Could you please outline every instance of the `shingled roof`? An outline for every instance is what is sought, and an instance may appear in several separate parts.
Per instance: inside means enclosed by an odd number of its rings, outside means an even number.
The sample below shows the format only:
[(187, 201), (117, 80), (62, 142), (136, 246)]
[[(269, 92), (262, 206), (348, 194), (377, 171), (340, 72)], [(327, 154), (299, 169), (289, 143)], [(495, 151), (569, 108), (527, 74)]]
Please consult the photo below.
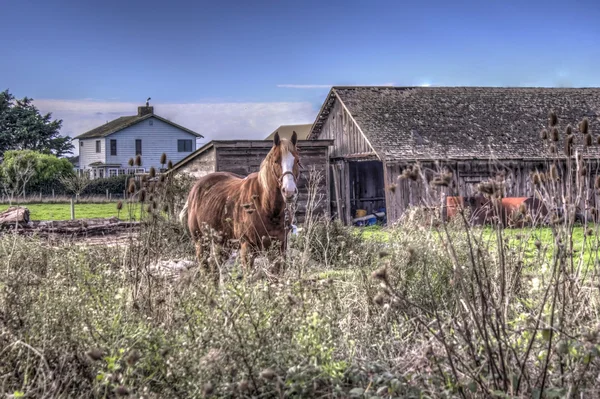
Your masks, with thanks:
[[(550, 157), (549, 145), (542, 145), (539, 136), (540, 130), (548, 125), (548, 113), (551, 109), (557, 114), (561, 131), (561, 140), (557, 145), (559, 154), (562, 154), (564, 129), (568, 123), (575, 127), (586, 116), (590, 122), (590, 129), (594, 136), (594, 147), (586, 153), (597, 157), (600, 153), (596, 140), (596, 134), (600, 133), (600, 88), (513, 88), (479, 87), (333, 87), (330, 92), (312, 128), (309, 138), (317, 138), (329, 112), (336, 101), (341, 101), (347, 109), (375, 151), (382, 159), (391, 160), (418, 159), (472, 159), (483, 158), (516, 159), (537, 159)], [(583, 134), (576, 132), (576, 148), (583, 143)]]
[(170, 121), (155, 114), (151, 113), (152, 114), (128, 116), (120, 117), (107, 123), (75, 137), (77, 139), (97, 138), (106, 137), (133, 125), (150, 118), (155, 118), (170, 125), (178, 128), (201, 139), (203, 136), (191, 130)]

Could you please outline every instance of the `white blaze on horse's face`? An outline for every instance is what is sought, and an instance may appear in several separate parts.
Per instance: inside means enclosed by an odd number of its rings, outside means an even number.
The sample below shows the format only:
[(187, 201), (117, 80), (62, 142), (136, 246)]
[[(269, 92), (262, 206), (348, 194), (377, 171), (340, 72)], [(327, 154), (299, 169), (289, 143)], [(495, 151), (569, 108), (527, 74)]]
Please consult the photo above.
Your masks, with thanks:
[(284, 151), (281, 158), (281, 165), (283, 178), (282, 179), (281, 190), (285, 200), (289, 200), (293, 198), (297, 191), (297, 188), (293, 173), (293, 169), (295, 162), (295, 158), (292, 152)]

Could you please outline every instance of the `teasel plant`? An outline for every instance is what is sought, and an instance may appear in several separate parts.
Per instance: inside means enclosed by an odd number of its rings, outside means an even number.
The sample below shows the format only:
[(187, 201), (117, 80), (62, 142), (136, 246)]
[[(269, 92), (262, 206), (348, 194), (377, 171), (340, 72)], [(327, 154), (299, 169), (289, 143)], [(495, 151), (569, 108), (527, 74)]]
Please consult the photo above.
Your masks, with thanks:
[[(373, 273), (372, 278), (381, 288), (374, 303), (388, 307), (387, 316), (397, 322), (411, 319), (429, 333), (433, 347), (424, 354), (457, 396), (466, 398), (477, 392), (491, 394), (497, 391), (514, 397), (546, 397), (565, 391), (575, 396), (584, 391), (595, 378), (600, 351), (597, 345), (600, 337), (600, 327), (586, 331), (578, 331), (582, 321), (598, 317), (591, 294), (600, 283), (598, 212), (589, 202), (592, 197), (600, 195), (600, 163), (589, 120), (584, 119), (577, 125), (578, 135), (570, 124), (560, 129), (557, 113), (548, 113), (548, 126), (540, 132), (532, 132), (531, 140), (542, 142), (543, 155), (537, 166), (533, 163), (529, 182), (533, 195), (510, 215), (502, 205), (503, 198), (511, 195), (510, 181), (516, 177), (509, 166), (496, 159), (490, 166), (496, 175), (474, 187), (485, 205), (479, 207), (492, 229), (473, 226), (468, 207), (458, 206), (452, 220), (442, 217), (434, 222), (427, 221), (446, 252), (452, 266), (450, 283), (456, 296), (454, 301), (440, 301), (434, 294), (427, 298), (427, 308), (408, 299), (401, 288), (402, 281), (391, 277), (392, 265), (388, 263)], [(457, 195), (447, 188), (451, 180), (440, 165), (430, 173), (426, 165), (420, 165), (418, 178), (413, 165), (399, 178), (425, 193), (424, 207), (439, 206), (440, 190)], [(524, 291), (533, 285), (526, 276), (531, 269), (541, 270), (535, 297), (526, 296)], [(508, 225), (516, 213), (523, 217), (518, 220), (523, 226), (514, 232)], [(575, 243), (576, 227), (584, 232), (581, 242)], [(459, 240), (465, 240), (468, 251), (461, 253), (458, 247)], [(545, 245), (539, 238), (545, 231), (552, 236)], [(434, 281), (428, 276), (429, 290), (433, 292)], [(558, 142), (564, 145), (564, 151), (556, 151)]]

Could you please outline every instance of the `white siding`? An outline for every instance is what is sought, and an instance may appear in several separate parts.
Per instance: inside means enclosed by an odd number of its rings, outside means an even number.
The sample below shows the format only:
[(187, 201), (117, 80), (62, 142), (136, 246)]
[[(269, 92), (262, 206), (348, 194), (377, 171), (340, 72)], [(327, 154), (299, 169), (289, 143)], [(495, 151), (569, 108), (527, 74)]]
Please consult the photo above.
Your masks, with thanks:
[[(91, 138), (87, 139), (80, 139), (78, 144), (79, 146), (79, 168), (87, 168), (89, 164), (96, 162), (105, 162), (106, 147), (104, 138)], [(96, 141), (100, 139), (101, 147), (101, 152), (99, 153), (96, 152)]]
[[(155, 118), (150, 118), (109, 136), (105, 137), (106, 158), (105, 162), (108, 164), (120, 164), (124, 167), (127, 167), (128, 160), (135, 157), (135, 139), (142, 139), (142, 167), (147, 169), (154, 165), (155, 169), (160, 167), (160, 158), (163, 152), (167, 154), (167, 159), (172, 161), (174, 164), (196, 150), (196, 138), (195, 136), (159, 120)], [(178, 152), (178, 139), (188, 139), (192, 140), (192, 152)], [(110, 156), (110, 140), (117, 140), (117, 156)]]

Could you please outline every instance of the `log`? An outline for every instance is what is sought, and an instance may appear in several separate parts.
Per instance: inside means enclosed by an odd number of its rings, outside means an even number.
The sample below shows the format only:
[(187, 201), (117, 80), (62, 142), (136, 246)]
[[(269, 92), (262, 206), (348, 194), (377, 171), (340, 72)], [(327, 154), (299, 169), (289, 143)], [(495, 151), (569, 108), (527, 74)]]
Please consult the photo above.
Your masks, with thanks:
[(24, 207), (9, 207), (7, 210), (0, 213), (0, 226), (15, 224), (24, 225), (29, 223), (30, 219), (30, 215), (28, 209)]
[[(104, 219), (100, 218), (94, 219), (70, 220), (58, 221), (33, 221), (14, 230), (19, 233), (25, 235), (35, 234), (41, 236), (47, 236), (51, 234), (55, 234), (73, 236), (86, 236), (109, 235), (125, 232), (139, 227), (139, 222), (124, 222), (114, 217)], [(4, 229), (11, 229), (15, 225), (5, 224)]]

